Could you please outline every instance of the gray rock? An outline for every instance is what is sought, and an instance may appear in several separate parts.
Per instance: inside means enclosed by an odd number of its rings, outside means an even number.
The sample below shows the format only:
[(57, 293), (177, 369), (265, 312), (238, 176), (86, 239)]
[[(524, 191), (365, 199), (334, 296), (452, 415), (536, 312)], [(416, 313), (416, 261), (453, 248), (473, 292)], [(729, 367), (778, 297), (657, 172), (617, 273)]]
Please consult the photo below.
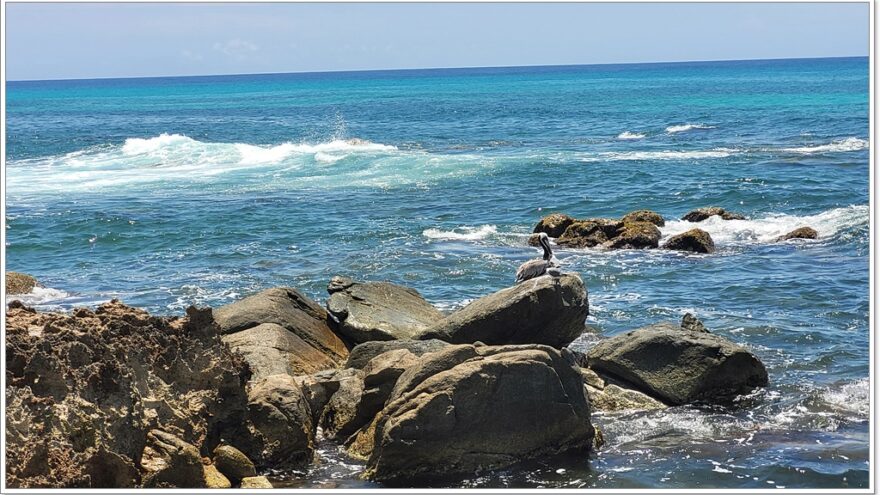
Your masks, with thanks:
[(642, 328), (604, 340), (588, 351), (589, 367), (597, 371), (621, 379), (652, 396), (674, 405), (691, 403), (699, 401), (716, 403), (727, 401), (737, 394), (747, 393), (757, 387), (766, 386), (768, 382), (767, 371), (759, 359), (745, 349), (719, 336), (708, 333), (683, 329), (679, 325), (659, 324)]
[(335, 277), (329, 288), (330, 296), (327, 302), (327, 309), (337, 323), (338, 331), (355, 344), (376, 340), (386, 340), (409, 339), (443, 318), (442, 314), (413, 289), (386, 282), (372, 282), (362, 283), (346, 281), (342, 283)]
[(312, 460), (314, 445), (313, 427), (310, 406), (304, 394), (294, 378), (288, 375), (280, 374), (270, 376), (255, 382), (248, 392), (249, 417), (253, 436), (259, 447), (259, 458), (251, 458), (258, 466), (269, 466), (280, 469), (300, 467)]
[(277, 374), (300, 375), (335, 368), (340, 362), (340, 353), (328, 353), (278, 324), (272, 323), (265, 323), (249, 329), (221, 336), (222, 341), (235, 351), (239, 352), (248, 363), (253, 373), (252, 379), (256, 380)]
[(369, 455), (365, 475), (371, 479), (390, 482), (453, 474), (471, 474), (478, 470), (501, 468), (522, 460), (574, 451), (587, 452), (591, 447), (595, 431), (590, 422), (590, 407), (585, 395), (581, 374), (571, 363), (573, 359), (566, 351), (538, 345), (516, 346), (485, 346), (459, 345), (423, 356), (400, 376), (386, 405), (371, 424), (359, 433), (349, 450)]
[(348, 368), (336, 370), (327, 370), (309, 375), (295, 376), (294, 380), (299, 386), (303, 392), (309, 404), (314, 427), (318, 425), (322, 414), (326, 406), (332, 397), (339, 389), (342, 382), (347, 380), (354, 379), (361, 380), (362, 373), (358, 370)]
[(384, 341), (372, 341), (359, 344), (352, 349), (348, 359), (344, 366), (348, 368), (363, 369), (372, 358), (389, 351), (399, 349), (405, 349), (416, 356), (420, 356), (426, 353), (438, 351), (450, 345), (449, 343), (436, 339), (428, 340), (406, 340)]
[(744, 220), (747, 218), (740, 214), (727, 211), (720, 207), (703, 207), (690, 211), (682, 217), (682, 221), (699, 222), (716, 215), (725, 220)]
[(361, 401), (364, 392), (363, 371), (357, 369), (355, 374), (349, 378), (340, 381), (338, 389), (332, 396), (323, 410), (320, 422), (323, 433), (326, 438), (338, 440), (344, 440), (362, 426), (367, 419), (361, 418), (358, 414), (358, 405)]
[(698, 319), (691, 313), (686, 313), (683, 317), (681, 323), (682, 329), (692, 331), (707, 333), (709, 333), (709, 331), (702, 322)]
[(665, 249), (685, 251), (700, 253), (713, 253), (715, 250), (715, 245), (709, 233), (701, 229), (695, 228), (674, 236), (669, 239), (663, 246)]
[(544, 276), (502, 290), (472, 302), (460, 310), (453, 313), (418, 337), (423, 340), (438, 339), (455, 344), (481, 342), (490, 345), (537, 343), (559, 348), (564, 347), (584, 332), (584, 322), (589, 313), (587, 292), (580, 277), (575, 274), (564, 274), (560, 277)]

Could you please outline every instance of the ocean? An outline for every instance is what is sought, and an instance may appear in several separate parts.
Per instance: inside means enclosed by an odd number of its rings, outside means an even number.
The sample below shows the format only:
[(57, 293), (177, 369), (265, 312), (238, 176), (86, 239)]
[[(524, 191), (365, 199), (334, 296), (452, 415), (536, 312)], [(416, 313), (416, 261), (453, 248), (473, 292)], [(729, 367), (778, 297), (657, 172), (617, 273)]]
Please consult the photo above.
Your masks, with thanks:
[[(445, 312), (512, 284), (517, 266), (541, 252), (525, 243), (536, 222), (551, 211), (578, 217), (615, 217), (646, 207), (665, 216), (664, 239), (694, 226), (677, 219), (693, 208), (716, 205), (746, 215), (749, 220), (702, 221), (719, 249), (709, 256), (654, 250), (558, 249), (564, 270), (580, 273), (589, 291), (589, 325), (596, 328), (571, 345), (582, 350), (600, 338), (693, 312), (712, 331), (748, 348), (767, 364), (771, 384), (723, 410), (677, 407), (662, 411), (593, 415), (609, 443), (589, 458), (549, 459), (440, 485), (456, 487), (739, 488), (867, 488), (869, 481), (869, 59), (851, 58), (583, 66), (424, 70), (18, 82), (7, 82), (6, 269), (33, 274), (44, 285), (22, 299), (44, 311), (92, 305), (115, 298), (158, 314), (179, 315), (190, 304), (219, 306), (272, 286), (292, 286), (323, 302), (330, 277), (340, 274), (363, 280), (387, 280), (414, 288)], [(378, 486), (358, 479), (362, 465), (344, 458), (333, 444), (320, 444), (321, 462), (302, 472), (273, 474), (293, 486), (348, 487)], [(819, 240), (776, 243), (774, 238), (804, 224), (817, 229)]]

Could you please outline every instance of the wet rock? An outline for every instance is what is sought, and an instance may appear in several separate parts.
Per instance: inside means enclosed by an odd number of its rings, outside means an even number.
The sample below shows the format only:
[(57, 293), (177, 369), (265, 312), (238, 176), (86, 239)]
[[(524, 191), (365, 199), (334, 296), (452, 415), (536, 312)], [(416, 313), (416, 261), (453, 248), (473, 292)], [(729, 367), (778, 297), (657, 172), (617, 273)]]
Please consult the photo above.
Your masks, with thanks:
[(612, 412), (616, 412), (630, 410), (643, 410), (664, 409), (668, 407), (661, 402), (641, 392), (634, 390), (621, 387), (615, 384), (609, 384), (603, 388), (599, 389), (589, 386), (585, 387), (589, 396), (591, 406), (593, 411)]
[(222, 473), (231, 480), (238, 481), (244, 478), (249, 477), (256, 476), (256, 470), (252, 461), (243, 453), (239, 450), (229, 445), (221, 445), (214, 449), (213, 454), (213, 465)]
[(682, 221), (699, 222), (716, 215), (725, 220), (744, 220), (747, 218), (740, 214), (727, 211), (720, 207), (703, 207), (690, 211), (682, 217)]
[(620, 219), (625, 223), (636, 222), (648, 222), (660, 227), (665, 226), (665, 221), (662, 216), (655, 212), (650, 210), (638, 210), (629, 213)]
[(225, 476), (213, 465), (203, 465), (206, 488), (221, 489), (228, 489), (232, 487), (230, 480)]
[(565, 231), (575, 220), (571, 217), (567, 215), (559, 213), (553, 213), (542, 218), (534, 228), (533, 233), (546, 233), (548, 236), (556, 238), (561, 236)]
[(442, 314), (413, 289), (386, 282), (372, 282), (362, 283), (354, 282), (342, 289), (338, 289), (339, 285), (331, 285), (331, 293), (327, 303), (327, 309), (337, 323), (338, 331), (354, 344), (377, 340), (409, 339), (443, 318)]
[(641, 391), (674, 405), (701, 402), (719, 403), (728, 401), (736, 395), (749, 392), (755, 388), (768, 385), (768, 376), (765, 368), (759, 359), (742, 347), (716, 335), (709, 333), (684, 329), (677, 325), (659, 324), (642, 328), (604, 340), (592, 348), (588, 353), (590, 368), (620, 379), (634, 386)]
[(147, 435), (148, 443), (145, 447), (141, 460), (141, 468), (146, 472), (144, 484), (145, 488), (206, 488), (205, 472), (198, 449), (194, 446), (169, 433), (159, 430), (152, 430)]
[(13, 295), (28, 294), (36, 287), (37, 283), (35, 278), (29, 275), (17, 272), (6, 272), (6, 281), (5, 283), (6, 295)]
[[(214, 317), (223, 335), (234, 334), (225, 340), (232, 348), (240, 350), (252, 364), (260, 377), (276, 371), (295, 373), (307, 373), (318, 370), (335, 368), (347, 358), (347, 349), (344, 343), (329, 326), (327, 311), (295, 289), (280, 287), (266, 290), (238, 301), (214, 310)], [(290, 334), (279, 331), (277, 326), (284, 327)], [(269, 351), (273, 356), (264, 357)], [(270, 351), (276, 344), (276, 351)], [(273, 364), (276, 359), (281, 362)]]
[(458, 345), (423, 356), (400, 376), (386, 405), (371, 424), (357, 438), (351, 448), (361, 453), (370, 452), (365, 474), (368, 478), (391, 483), (398, 481), (409, 483), (418, 478), (455, 474), (471, 474), (479, 470), (505, 467), (522, 460), (574, 451), (589, 451), (595, 433), (590, 422), (590, 407), (585, 395), (581, 374), (571, 363), (572, 358), (567, 352), (540, 345), (516, 346), (486, 346)]
[(310, 406), (304, 394), (294, 378), (288, 375), (273, 375), (255, 382), (249, 392), (249, 417), (252, 425), (254, 437), (259, 446), (256, 453), (248, 456), (258, 465), (269, 466), (277, 469), (301, 467), (312, 459), (314, 447), (313, 425)]
[(594, 218), (585, 220), (577, 221), (571, 224), (557, 241), (557, 245), (565, 247), (576, 248), (583, 248), (599, 246), (616, 237), (624, 230), (624, 223), (618, 220), (602, 218)]
[(372, 341), (363, 343), (356, 346), (351, 350), (348, 360), (345, 364), (345, 368), (363, 369), (372, 358), (389, 351), (399, 349), (405, 349), (416, 356), (420, 356), (429, 352), (434, 352), (450, 345), (449, 343), (436, 339), (431, 339), (427, 340), (407, 340), (385, 341)]
[(709, 233), (703, 230), (695, 228), (674, 236), (669, 239), (663, 247), (667, 249), (693, 252), (700, 253), (713, 253), (715, 250), (714, 242)]
[(649, 222), (629, 222), (623, 224), (623, 229), (620, 234), (602, 244), (603, 247), (611, 249), (645, 249), (658, 247), (661, 234), (657, 226)]
[(240, 488), (245, 489), (269, 489), (274, 488), (270, 481), (264, 476), (257, 476), (253, 477), (249, 477), (242, 480), (241, 483)]
[(708, 329), (705, 326), (700, 320), (690, 313), (686, 313), (683, 317), (681, 323), (681, 327), (685, 330), (705, 333), (709, 333)]
[(589, 312), (587, 292), (580, 277), (575, 274), (564, 274), (559, 277), (540, 277), (502, 290), (474, 301), (463, 308), (451, 314), (418, 337), (422, 340), (437, 339), (456, 344), (480, 342), (490, 345), (538, 343), (560, 348), (570, 343), (584, 331), (584, 322)]
[(778, 238), (777, 241), (778, 242), (794, 239), (818, 239), (818, 232), (810, 227), (800, 227)]

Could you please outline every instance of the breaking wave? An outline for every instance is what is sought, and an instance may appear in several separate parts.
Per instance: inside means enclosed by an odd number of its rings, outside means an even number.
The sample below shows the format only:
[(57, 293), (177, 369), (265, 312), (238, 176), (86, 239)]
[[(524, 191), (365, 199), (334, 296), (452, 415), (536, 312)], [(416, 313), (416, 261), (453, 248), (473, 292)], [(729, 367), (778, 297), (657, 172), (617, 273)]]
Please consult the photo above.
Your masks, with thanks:
[(484, 225), (476, 227), (459, 227), (453, 230), (445, 231), (434, 228), (427, 229), (422, 233), (426, 238), (438, 240), (445, 240), (472, 241), (483, 240), (498, 233), (496, 225)]
[(685, 132), (692, 130), (699, 130), (712, 129), (716, 127), (700, 123), (694, 124), (687, 123), (689, 124), (676, 125), (668, 126), (665, 131), (670, 134)]
[(637, 140), (642, 139), (646, 137), (646, 135), (641, 133), (634, 133), (629, 131), (625, 131), (617, 136), (617, 139), (622, 140)]
[(807, 154), (813, 154), (856, 151), (863, 150), (869, 148), (869, 141), (864, 139), (853, 137), (834, 141), (828, 144), (800, 147), (784, 148), (783, 151), (792, 153)]

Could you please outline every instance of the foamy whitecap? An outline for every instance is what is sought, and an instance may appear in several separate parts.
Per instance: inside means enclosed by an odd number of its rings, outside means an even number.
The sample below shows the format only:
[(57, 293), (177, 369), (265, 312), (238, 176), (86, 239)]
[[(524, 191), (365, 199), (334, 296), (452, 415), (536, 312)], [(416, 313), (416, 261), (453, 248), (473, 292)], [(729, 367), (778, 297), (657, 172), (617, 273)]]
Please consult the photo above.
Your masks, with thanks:
[(833, 236), (841, 231), (867, 224), (869, 220), (868, 205), (855, 205), (847, 207), (831, 209), (815, 215), (802, 216), (779, 214), (772, 214), (761, 218), (742, 220), (724, 220), (717, 215), (700, 222), (691, 222), (679, 220), (669, 221), (661, 229), (662, 237), (661, 244), (670, 237), (696, 227), (708, 232), (716, 244), (767, 243), (775, 242), (779, 237), (797, 228), (807, 226), (814, 228), (818, 233), (820, 238)]
[(65, 291), (52, 288), (42, 287), (37, 286), (33, 288), (31, 292), (26, 294), (7, 295), (6, 299), (6, 303), (16, 300), (21, 302), (27, 306), (42, 306), (60, 302), (69, 297), (69, 293)]
[(584, 155), (579, 160), (583, 162), (614, 161), (657, 160), (677, 160), (700, 159), (726, 158), (738, 152), (738, 150), (723, 148), (716, 148), (711, 150), (703, 150), (681, 151), (674, 150), (650, 151), (604, 152)]
[(870, 386), (868, 378), (863, 378), (852, 382), (850, 382), (838, 387), (830, 387), (822, 393), (822, 399), (827, 403), (835, 408), (854, 413), (867, 417), (870, 409)]
[(641, 133), (636, 133), (628, 131), (624, 131), (617, 136), (617, 139), (622, 140), (637, 140), (642, 139), (646, 137), (646, 135)]
[(154, 152), (164, 148), (189, 144), (197, 143), (197, 141), (184, 135), (163, 133), (160, 136), (152, 138), (130, 138), (126, 139), (122, 147), (122, 152), (127, 155), (133, 155)]
[(688, 123), (687, 124), (677, 125), (671, 125), (666, 128), (666, 132), (671, 134), (690, 131), (699, 129), (700, 130), (711, 129), (715, 128), (715, 126), (699, 123), (694, 124)]
[(810, 154), (857, 151), (867, 149), (870, 141), (854, 137), (848, 137), (848, 138), (834, 141), (830, 143), (826, 144), (812, 146), (784, 148), (783, 151), (794, 153)]
[(318, 152), (314, 154), (314, 158), (317, 162), (324, 163), (334, 163), (345, 158), (348, 155), (333, 155), (328, 153), (322, 152)]
[(497, 233), (497, 227), (494, 225), (485, 225), (476, 227), (459, 227), (453, 230), (445, 231), (433, 228), (427, 229), (422, 234), (429, 239), (444, 240), (464, 240), (468, 241), (481, 240), (485, 239)]

